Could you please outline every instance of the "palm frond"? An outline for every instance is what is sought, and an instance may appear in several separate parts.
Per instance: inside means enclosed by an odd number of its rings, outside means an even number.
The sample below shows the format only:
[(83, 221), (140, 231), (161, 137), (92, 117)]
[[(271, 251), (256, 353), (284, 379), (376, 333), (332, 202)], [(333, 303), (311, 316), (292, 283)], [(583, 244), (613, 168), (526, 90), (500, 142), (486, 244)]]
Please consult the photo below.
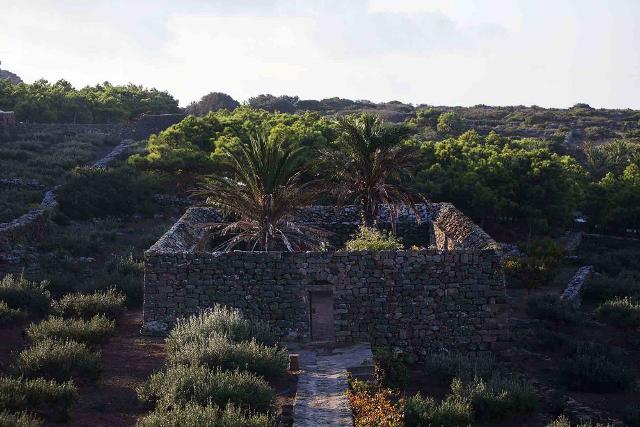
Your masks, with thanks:
[(217, 224), (208, 224), (224, 236), (232, 235), (216, 249), (229, 250), (242, 244), (248, 250), (268, 250), (285, 249), (290, 251), (319, 248), (326, 239), (327, 233), (315, 227), (297, 224), (293, 220), (295, 211), (314, 202), (324, 191), (323, 183), (316, 181), (303, 183), (301, 179), (304, 169), (301, 164), (300, 155), (301, 149), (278, 141), (270, 140), (265, 132), (251, 138), (250, 143), (242, 147), (236, 152), (228, 151), (224, 152), (230, 160), (232, 176), (211, 176), (205, 178), (195, 194), (206, 197), (209, 202), (220, 210), (228, 217), (234, 217), (235, 221)]

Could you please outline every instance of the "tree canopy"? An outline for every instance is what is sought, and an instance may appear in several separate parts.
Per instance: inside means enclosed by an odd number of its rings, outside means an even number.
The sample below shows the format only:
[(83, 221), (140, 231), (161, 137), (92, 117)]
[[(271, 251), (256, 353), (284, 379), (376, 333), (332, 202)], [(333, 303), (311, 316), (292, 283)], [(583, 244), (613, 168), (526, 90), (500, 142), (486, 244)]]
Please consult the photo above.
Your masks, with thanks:
[(469, 131), (458, 137), (436, 142), (430, 141), (419, 143), (422, 153), (421, 165), (415, 181), (416, 188), (436, 201), (449, 201), (477, 220), (502, 216), (512, 217), (526, 222), (536, 231), (546, 231), (550, 226), (567, 224), (581, 199), (584, 171), (573, 157), (559, 155), (551, 151), (546, 143), (534, 140), (514, 140), (499, 137), (494, 131), (484, 138), (474, 131)]
[[(287, 144), (315, 149), (326, 146), (334, 139), (334, 128), (331, 122), (313, 113), (295, 114), (273, 113), (244, 106), (232, 111), (220, 110), (201, 117), (189, 116), (181, 122), (156, 135), (150, 137), (147, 147), (147, 154), (130, 157), (130, 163), (143, 169), (154, 170), (178, 177), (183, 185), (192, 185), (200, 174), (205, 173), (222, 172), (228, 163), (226, 151), (236, 152), (240, 145), (249, 143), (251, 135), (261, 131), (266, 131), (270, 140), (286, 141)], [(305, 152), (306, 159), (313, 155), (313, 149)]]
[(22, 121), (49, 123), (123, 123), (136, 118), (143, 114), (175, 113), (179, 111), (178, 102), (167, 92), (130, 84), (123, 86), (113, 85), (108, 82), (94, 86), (88, 86), (79, 90), (75, 89), (69, 82), (62, 79), (52, 84), (45, 80), (39, 80), (31, 84), (23, 83), (13, 84), (8, 80), (0, 80), (0, 110), (11, 110), (15, 112), (17, 120)]

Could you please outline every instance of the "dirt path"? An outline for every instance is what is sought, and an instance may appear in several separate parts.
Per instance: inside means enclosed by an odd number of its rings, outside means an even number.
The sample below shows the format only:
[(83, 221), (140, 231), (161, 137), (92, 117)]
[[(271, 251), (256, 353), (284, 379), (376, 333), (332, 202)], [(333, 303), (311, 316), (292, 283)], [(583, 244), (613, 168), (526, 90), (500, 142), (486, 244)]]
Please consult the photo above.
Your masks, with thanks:
[(142, 311), (132, 311), (125, 314), (119, 321), (116, 336), (102, 347), (102, 364), (103, 370), (101, 378), (95, 385), (86, 385), (80, 386), (80, 400), (71, 412), (69, 424), (73, 426), (127, 426), (134, 425), (137, 417), (146, 411), (138, 402), (135, 387), (145, 381), (150, 374), (160, 369), (164, 364), (164, 342), (162, 338), (144, 337), (139, 334), (142, 321)]

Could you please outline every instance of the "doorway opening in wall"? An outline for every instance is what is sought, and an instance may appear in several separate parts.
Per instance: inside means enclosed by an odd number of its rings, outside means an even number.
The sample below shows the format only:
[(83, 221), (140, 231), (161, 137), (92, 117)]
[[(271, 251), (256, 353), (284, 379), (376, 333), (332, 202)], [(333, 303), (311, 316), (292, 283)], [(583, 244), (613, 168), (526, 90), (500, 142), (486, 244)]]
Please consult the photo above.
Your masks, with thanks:
[(310, 332), (312, 341), (335, 341), (334, 315), (334, 308), (333, 293), (330, 291), (311, 291), (309, 296), (310, 304)]

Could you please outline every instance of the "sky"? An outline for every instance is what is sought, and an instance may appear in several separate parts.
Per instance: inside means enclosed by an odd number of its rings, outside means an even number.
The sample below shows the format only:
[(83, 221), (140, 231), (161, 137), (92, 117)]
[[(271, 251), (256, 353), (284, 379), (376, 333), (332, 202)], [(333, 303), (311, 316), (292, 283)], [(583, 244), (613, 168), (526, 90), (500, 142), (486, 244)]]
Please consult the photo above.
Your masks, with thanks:
[(119, 84), (134, 83), (169, 91), (185, 105), (211, 91), (225, 92), (241, 102), (261, 93), (296, 95), (303, 99), (339, 97), (379, 102), (396, 100), (416, 104), (445, 105), (530, 105), (566, 107), (582, 101), (596, 107), (640, 109), (640, 0), (203, 0), (0, 0), (0, 67), (15, 72), (28, 83), (41, 78), (53, 81), (63, 78), (78, 87), (108, 81)]

